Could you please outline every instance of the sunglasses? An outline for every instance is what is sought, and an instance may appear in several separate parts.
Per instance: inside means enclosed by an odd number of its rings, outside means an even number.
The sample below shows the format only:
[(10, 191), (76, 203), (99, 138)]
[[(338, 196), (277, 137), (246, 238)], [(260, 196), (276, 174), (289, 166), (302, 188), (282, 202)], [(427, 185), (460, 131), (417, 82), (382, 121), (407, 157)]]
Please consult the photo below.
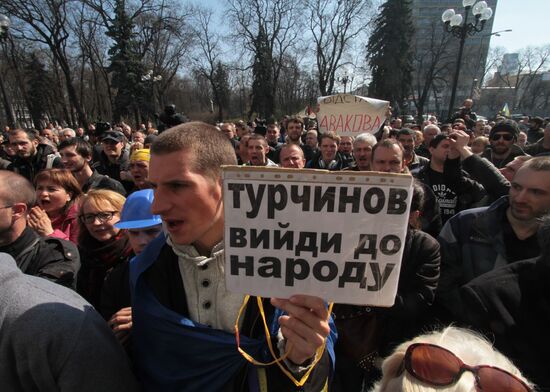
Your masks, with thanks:
[(505, 134), (495, 134), (491, 136), (491, 140), (496, 141), (501, 139), (502, 137), (505, 141), (509, 141), (513, 140), (513, 135), (507, 133)]
[(455, 384), (466, 370), (474, 373), (476, 389), (479, 392), (532, 392), (529, 386), (520, 379), (512, 374), (500, 368), (487, 365), (471, 366), (464, 364), (455, 354), (448, 350), (436, 345), (424, 343), (417, 343), (408, 347), (402, 365), (402, 371), (405, 370), (412, 376), (424, 383), (434, 386), (440, 387)]

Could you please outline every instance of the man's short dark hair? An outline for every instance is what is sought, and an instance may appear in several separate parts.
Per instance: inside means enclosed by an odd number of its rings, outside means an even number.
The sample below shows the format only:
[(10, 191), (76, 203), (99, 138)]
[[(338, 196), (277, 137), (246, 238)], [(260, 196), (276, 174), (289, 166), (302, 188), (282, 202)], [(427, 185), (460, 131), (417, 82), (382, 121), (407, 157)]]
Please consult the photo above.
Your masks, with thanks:
[(407, 135), (412, 137), (414, 141), (416, 138), (416, 136), (415, 131), (409, 128), (403, 128), (398, 131), (397, 136), (398, 137), (402, 135)]
[(24, 177), (11, 171), (1, 170), (0, 173), (0, 197), (7, 206), (9, 206), (18, 203), (25, 203), (28, 209), (32, 208), (35, 204), (36, 200), (36, 195), (35, 190), (31, 182)]
[(339, 145), (341, 140), (340, 136), (334, 132), (330, 131), (328, 131), (320, 134), (318, 138), (319, 138), (319, 143), (322, 143), (323, 139), (331, 139), (332, 141), (336, 142), (337, 145)]
[(19, 128), (12, 130), (9, 132), (9, 136), (16, 136), (16, 134), (21, 133), (25, 133), (30, 141), (33, 141), (37, 139), (39, 135), (37, 130), (30, 128)]
[(75, 138), (70, 138), (65, 140), (60, 143), (58, 147), (58, 151), (68, 147), (75, 146), (75, 152), (84, 158), (87, 159), (92, 157), (92, 146), (87, 142), (77, 137), (73, 137)]
[(381, 141), (375, 144), (372, 149), (371, 160), (374, 160), (375, 153), (377, 149), (382, 148), (387, 148), (391, 149), (395, 146), (396, 146), (400, 149), (403, 154), (405, 152), (404, 151), (403, 147), (400, 142), (395, 139), (391, 138), (389, 138)]
[(237, 161), (235, 152), (231, 143), (224, 133), (218, 131), (216, 127), (203, 122), (188, 122), (169, 129), (158, 136), (153, 143), (151, 147), (151, 154), (156, 155), (168, 154), (173, 152), (186, 151), (192, 152), (194, 156), (194, 171), (207, 176), (216, 181), (221, 177), (221, 165), (236, 165)]
[(429, 146), (431, 148), (437, 148), (438, 145), (445, 140), (449, 139), (449, 137), (447, 134), (443, 133), (437, 135), (430, 141)]
[(288, 125), (288, 124), (293, 122), (295, 123), (299, 123), (301, 126), (303, 130), (304, 126), (304, 122), (302, 118), (295, 116), (290, 118), (287, 121), (287, 127)]

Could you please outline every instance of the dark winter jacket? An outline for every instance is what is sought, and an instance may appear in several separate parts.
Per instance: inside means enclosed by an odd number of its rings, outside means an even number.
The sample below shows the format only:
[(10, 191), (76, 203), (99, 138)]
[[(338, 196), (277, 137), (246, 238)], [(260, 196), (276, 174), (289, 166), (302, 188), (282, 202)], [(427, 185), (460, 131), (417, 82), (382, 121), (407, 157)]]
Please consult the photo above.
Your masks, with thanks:
[(477, 278), (462, 288), (460, 294), (466, 311), (462, 313), (461, 321), (468, 326), (484, 332), (490, 340), (494, 342), (495, 347), (510, 359), (523, 373), (528, 378), (544, 391), (550, 390), (550, 356), (550, 337), (548, 330), (550, 323), (550, 292), (548, 284), (550, 280), (550, 260), (541, 258), (537, 260), (520, 261), (492, 271)]
[(80, 260), (79, 253), (76, 247), (73, 243), (56, 238), (50, 237), (42, 237), (36, 233), (33, 229), (27, 227), (15, 242), (0, 248), (0, 252), (7, 253), (11, 255), (16, 261), (18, 266), (23, 272), (27, 274), (41, 277), (70, 288), (76, 288), (76, 277), (80, 267)]
[(482, 158), (485, 158), (498, 168), (501, 168), (505, 166), (510, 162), (514, 160), (514, 157), (526, 155), (522, 148), (514, 144), (511, 148), (510, 154), (505, 158), (501, 160), (493, 157), (492, 148), (488, 147), (481, 155)]
[[(55, 155), (55, 151), (50, 145), (42, 144), (38, 144), (35, 155), (27, 159), (22, 158), (17, 156), (13, 158), (13, 162), (8, 166), (8, 170), (13, 171), (23, 176), (33, 183), (36, 175), (42, 170), (49, 168), (63, 168), (62, 163), (60, 158)], [(51, 162), (51, 167), (48, 167), (48, 162), (49, 158)]]
[[(438, 305), (442, 310), (456, 319), (467, 311), (460, 299), (459, 292), (460, 287), (470, 282), (475, 278), (493, 270), (498, 267), (507, 265), (510, 261), (507, 254), (504, 231), (509, 224), (506, 218), (506, 211), (508, 207), (508, 197), (504, 196), (493, 203), (488, 207), (482, 207), (461, 212), (449, 220), (444, 226), (438, 239), (441, 246), (441, 274), (436, 299)], [(530, 253), (538, 253), (539, 249), (530, 249)]]

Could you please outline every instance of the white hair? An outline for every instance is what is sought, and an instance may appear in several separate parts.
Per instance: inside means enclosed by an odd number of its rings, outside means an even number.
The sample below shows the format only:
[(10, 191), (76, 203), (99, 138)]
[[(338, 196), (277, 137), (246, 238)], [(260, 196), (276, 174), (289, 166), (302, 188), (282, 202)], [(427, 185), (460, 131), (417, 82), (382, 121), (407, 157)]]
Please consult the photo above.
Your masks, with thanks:
[(441, 133), (441, 132), (440, 128), (436, 125), (434, 124), (430, 124), (426, 126), (425, 126), (423, 130), (423, 134), (424, 133), (429, 129), (435, 129), (437, 130), (437, 134)]
[(445, 387), (433, 387), (421, 382), (409, 374), (406, 370), (399, 374), (401, 365), (408, 347), (415, 343), (428, 343), (440, 346), (452, 352), (465, 363), (471, 366), (482, 365), (488, 365), (497, 367), (507, 371), (522, 380), (533, 389), (533, 384), (523, 377), (520, 371), (509, 359), (493, 348), (492, 344), (484, 338), (469, 330), (450, 326), (442, 330), (418, 336), (398, 346), (391, 355), (384, 360), (382, 366), (383, 377), (373, 388), (371, 392), (468, 392), (475, 390), (475, 378), (471, 372), (466, 371), (456, 383)]
[(69, 133), (71, 138), (76, 137), (76, 133), (73, 129), (69, 128), (65, 128), (60, 132), (62, 135), (66, 135), (64, 134)]
[(355, 137), (355, 141), (354, 139), (353, 144), (355, 147), (355, 144), (361, 142), (365, 142), (369, 144), (372, 147), (377, 144), (377, 140), (375, 136), (373, 134), (367, 133), (361, 133)]

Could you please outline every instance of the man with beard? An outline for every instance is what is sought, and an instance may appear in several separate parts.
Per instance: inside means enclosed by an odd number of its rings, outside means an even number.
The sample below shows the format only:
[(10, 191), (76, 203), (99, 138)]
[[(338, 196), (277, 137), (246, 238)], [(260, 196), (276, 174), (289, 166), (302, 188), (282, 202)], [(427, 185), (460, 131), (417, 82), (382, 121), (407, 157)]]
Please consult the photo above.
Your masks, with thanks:
[(106, 189), (115, 191), (125, 196), (126, 192), (124, 188), (120, 182), (99, 173), (91, 168), (89, 164), (92, 158), (92, 148), (89, 143), (77, 137), (63, 141), (59, 146), (59, 150), (63, 167), (71, 171), (79, 184), (83, 192), (85, 193), (92, 189)]
[(15, 129), (9, 133), (9, 142), (16, 154), (12, 164), (8, 166), (8, 170), (10, 170), (20, 174), (33, 183), (35, 175), (40, 171), (47, 168), (61, 168), (62, 164), (60, 158), (56, 156), (52, 147), (44, 144), (40, 144), (37, 135), (33, 130), (27, 129)]
[(303, 150), (306, 161), (313, 159), (314, 155), (313, 149), (308, 145), (303, 143), (301, 138), (303, 133), (304, 128), (304, 124), (302, 120), (297, 117), (293, 117), (288, 120), (286, 133), (287, 135), (287, 143), (299, 145)]
[(540, 218), (550, 211), (550, 157), (535, 157), (523, 164), (513, 177), (509, 194), (500, 198), (489, 206), (463, 211), (451, 218), (444, 226), (439, 237), (441, 246), (442, 260), (441, 277), (436, 298), (444, 319), (450, 315), (456, 320), (465, 310), (459, 296), (459, 288), (474, 279), (498, 267), (522, 260), (534, 258), (541, 254), (536, 234), (540, 224)]
[(499, 169), (503, 167), (508, 163), (512, 161), (516, 156), (525, 155), (524, 151), (519, 146), (515, 145), (519, 134), (519, 128), (516, 122), (512, 120), (503, 120), (495, 125), (491, 130), (489, 138), (490, 138), (491, 148), (486, 150), (481, 156), (489, 161)]

